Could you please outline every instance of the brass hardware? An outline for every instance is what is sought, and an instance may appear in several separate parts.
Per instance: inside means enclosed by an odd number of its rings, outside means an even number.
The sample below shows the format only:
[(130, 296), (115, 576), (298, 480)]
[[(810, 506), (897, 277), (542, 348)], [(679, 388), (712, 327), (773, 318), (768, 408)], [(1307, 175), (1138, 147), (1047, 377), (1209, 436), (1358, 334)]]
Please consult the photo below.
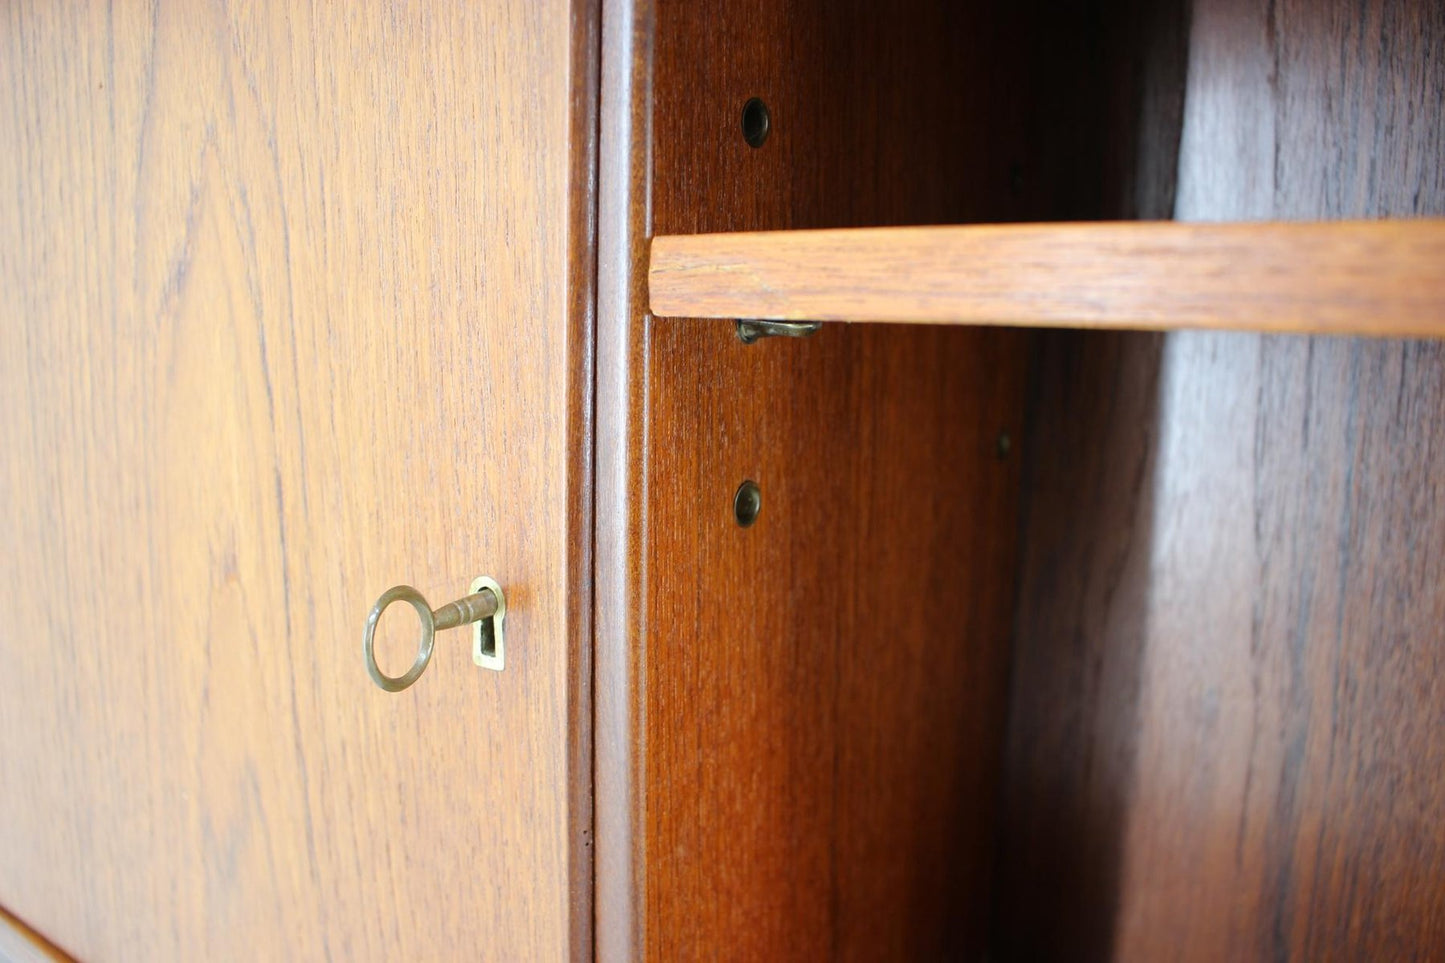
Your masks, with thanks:
[[(500, 584), (484, 575), (472, 581), (471, 594), (433, 610), (424, 597), (409, 585), (400, 585), (389, 589), (379, 597), (368, 615), (363, 636), (363, 651), (367, 670), (372, 680), (381, 688), (390, 692), (399, 692), (414, 684), (427, 667), (433, 652), (435, 633), (469, 624), (473, 625), (473, 659), (478, 666), (499, 671), (504, 667), (503, 623), (505, 614), (505, 599)], [(383, 612), (391, 603), (404, 600), (413, 606), (421, 622), (417, 655), (406, 673), (398, 677), (387, 676), (378, 666), (374, 653), (374, 633)]]
[(496, 602), (495, 613), (489, 618), (484, 618), (473, 622), (473, 659), (476, 666), (496, 671), (502, 671), (505, 665), (504, 626), (506, 611), (505, 597), (501, 587), (493, 578), (482, 576), (474, 580), (469, 589), (475, 595), (490, 591), (494, 594)]
[(752, 344), (763, 338), (772, 337), (780, 337), (805, 338), (820, 330), (821, 322), (789, 322), (742, 319), (735, 321), (737, 336), (744, 344)]

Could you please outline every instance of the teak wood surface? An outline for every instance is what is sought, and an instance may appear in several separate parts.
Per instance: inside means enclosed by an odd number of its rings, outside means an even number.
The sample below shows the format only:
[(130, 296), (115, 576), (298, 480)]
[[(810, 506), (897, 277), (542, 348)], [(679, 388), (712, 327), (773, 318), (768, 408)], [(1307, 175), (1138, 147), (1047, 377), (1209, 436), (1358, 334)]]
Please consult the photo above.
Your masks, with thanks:
[(1141, 329), (1169, 330), (1183, 328), (1445, 338), (1445, 220), (1340, 222), (1207, 224), (1160, 222), (949, 226), (664, 236), (652, 240), (649, 277), (651, 309), (657, 316)]
[[(0, 637), (0, 904), (79, 959), (566, 959), (591, 955), (588, 656), (590, 195), (595, 36), (589, 4), (503, 0), (479, 4), (7, 4), (0, 16), (0, 288), (0, 508), (5, 615)], [(500, 675), (473, 666), (465, 631), (439, 636), (432, 666), (413, 689), (396, 696), (373, 687), (363, 668), (359, 633), (372, 600), (392, 583), (412, 582), (436, 605), (458, 596), (476, 574), (494, 575), (508, 591), (508, 663)], [(382, 665), (395, 673), (410, 662), (417, 624), (408, 609), (383, 621)]]
[[(1134, 334), (1040, 332), (1026, 459), (1024, 536), (999, 863), (996, 959), (1121, 960), (1430, 960), (1445, 954), (1445, 398), (1445, 343), (1216, 333)], [(1158, 138), (1141, 153), (1179, 171), (1177, 199), (1140, 213), (1191, 221), (1445, 217), (1445, 8), (1435, 2), (1194, 0), (1182, 136)], [(1120, 216), (1109, 206), (1076, 216)]]

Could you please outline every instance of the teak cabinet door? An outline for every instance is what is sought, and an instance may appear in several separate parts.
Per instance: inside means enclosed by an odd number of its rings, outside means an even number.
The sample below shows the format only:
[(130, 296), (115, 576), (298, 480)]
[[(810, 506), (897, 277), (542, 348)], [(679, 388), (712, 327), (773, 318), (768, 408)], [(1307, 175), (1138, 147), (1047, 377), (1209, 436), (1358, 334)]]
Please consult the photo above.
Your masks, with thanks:
[[(0, 663), (0, 905), (71, 954), (88, 959), (558, 959), (590, 953), (589, 772), (585, 699), (587, 426), (586, 273), (589, 152), (590, 26), (565, 0), (392, 5), (260, 2), (7, 5), (0, 15), (0, 393), (0, 580), (6, 592)], [(362, 666), (360, 632), (372, 600), (392, 583), (411, 583), (440, 605), (485, 573), (507, 588), (508, 666), (499, 674), (474, 667), (465, 630), (439, 636), (433, 664), (415, 687), (395, 696), (374, 688)], [(410, 661), (416, 621), (405, 606), (383, 625), (382, 665), (396, 674)]]

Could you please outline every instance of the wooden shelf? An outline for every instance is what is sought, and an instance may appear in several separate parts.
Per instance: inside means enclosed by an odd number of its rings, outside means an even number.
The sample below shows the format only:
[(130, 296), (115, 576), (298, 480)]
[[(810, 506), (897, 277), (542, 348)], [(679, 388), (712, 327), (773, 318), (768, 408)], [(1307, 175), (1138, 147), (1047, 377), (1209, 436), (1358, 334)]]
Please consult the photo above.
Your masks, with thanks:
[(1445, 220), (1230, 223), (1123, 222), (887, 228), (660, 236), (653, 239), (649, 274), (651, 311), (655, 316), (1168, 330), (1183, 328), (1420, 337), (1445, 337)]

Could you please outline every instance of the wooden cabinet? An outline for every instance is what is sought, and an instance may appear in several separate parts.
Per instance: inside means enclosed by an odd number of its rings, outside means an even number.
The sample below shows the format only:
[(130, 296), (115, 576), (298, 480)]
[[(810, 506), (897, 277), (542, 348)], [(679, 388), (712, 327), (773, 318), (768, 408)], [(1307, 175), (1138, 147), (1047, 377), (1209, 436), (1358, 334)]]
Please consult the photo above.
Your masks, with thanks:
[[(0, 642), (0, 956), (54, 951), (85, 959), (1445, 959), (1445, 399), (1445, 194), (1445, 12), (1428, 0), (1005, 3), (637, 0), (338, 5), (13, 5), (2, 14), (0, 428), (9, 618)], [(440, 604), (487, 574), (507, 591), (507, 666), (474, 666), (466, 631), (443, 632), (421, 681), (398, 694), (371, 685), (358, 644), (369, 607), (388, 585), (409, 583)], [(404, 606), (382, 620), (377, 655), (389, 673), (409, 664), (416, 625)], [(738, 338), (739, 303), (757, 317), (826, 321), (811, 337)], [(1024, 330), (1033, 323), (1156, 331)]]

